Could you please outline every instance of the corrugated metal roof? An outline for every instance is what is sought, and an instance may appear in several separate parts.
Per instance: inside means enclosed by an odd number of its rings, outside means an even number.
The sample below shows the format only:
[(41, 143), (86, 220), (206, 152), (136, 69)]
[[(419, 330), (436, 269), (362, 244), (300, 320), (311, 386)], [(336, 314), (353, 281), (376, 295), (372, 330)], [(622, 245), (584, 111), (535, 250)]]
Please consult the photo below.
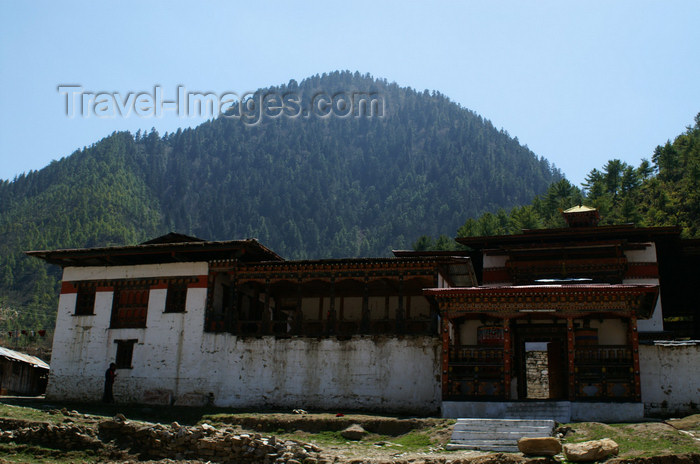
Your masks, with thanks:
[(40, 359), (36, 357), (9, 349), (8, 348), (0, 347), (0, 356), (11, 359), (23, 362), (30, 364), (35, 367), (46, 369), (50, 369), (50, 367), (47, 363)]
[(694, 346), (700, 344), (700, 340), (654, 340), (653, 343), (658, 346), (664, 346), (668, 347), (677, 346)]

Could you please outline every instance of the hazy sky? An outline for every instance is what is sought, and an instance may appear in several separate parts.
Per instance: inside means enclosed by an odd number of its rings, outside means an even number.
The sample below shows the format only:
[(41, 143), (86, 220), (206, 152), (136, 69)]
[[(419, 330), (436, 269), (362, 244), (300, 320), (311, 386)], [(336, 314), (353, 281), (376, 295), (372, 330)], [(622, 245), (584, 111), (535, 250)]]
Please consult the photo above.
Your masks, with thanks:
[(174, 97), (180, 84), (190, 91), (242, 93), (333, 70), (355, 70), (421, 90), (437, 90), (488, 119), (561, 168), (568, 178), (579, 185), (591, 169), (601, 167), (608, 159), (619, 158), (635, 165), (652, 154), (654, 147), (682, 132), (700, 110), (700, 3), (696, 1), (554, 1), (376, 2), (140, 2), (27, 2), (0, 0), (0, 178), (9, 179), (22, 172), (38, 169), (117, 130), (156, 129), (161, 133), (199, 124), (202, 119), (179, 117), (171, 110), (158, 117), (140, 117), (132, 112), (129, 117), (66, 116), (66, 95), (59, 92), (59, 85), (78, 85), (86, 92), (151, 92), (159, 85), (166, 99)]

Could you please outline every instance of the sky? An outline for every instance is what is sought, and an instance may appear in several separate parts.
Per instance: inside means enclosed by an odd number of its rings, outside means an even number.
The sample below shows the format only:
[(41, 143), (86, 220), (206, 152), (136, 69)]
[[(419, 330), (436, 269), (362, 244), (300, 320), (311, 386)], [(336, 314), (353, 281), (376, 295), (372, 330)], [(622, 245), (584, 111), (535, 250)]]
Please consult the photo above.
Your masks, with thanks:
[(0, 0), (0, 179), (12, 179), (18, 174), (38, 169), (116, 131), (158, 130), (161, 134), (200, 124), (205, 118), (169, 110), (112, 115), (73, 109), (72, 118), (66, 101), (73, 92), (131, 95), (155, 92), (156, 86), (165, 100), (175, 98), (179, 86), (190, 91), (239, 94), (335, 70), (357, 71), (419, 90), (437, 90), (464, 107), (473, 110), (561, 169), (567, 178), (579, 186), (589, 172), (615, 157), (635, 166), (644, 158), (650, 159), (655, 147), (682, 133), (700, 111), (700, 1), (513, 1), (413, 2), (401, 1), (235, 2), (213, 1), (27, 2)]

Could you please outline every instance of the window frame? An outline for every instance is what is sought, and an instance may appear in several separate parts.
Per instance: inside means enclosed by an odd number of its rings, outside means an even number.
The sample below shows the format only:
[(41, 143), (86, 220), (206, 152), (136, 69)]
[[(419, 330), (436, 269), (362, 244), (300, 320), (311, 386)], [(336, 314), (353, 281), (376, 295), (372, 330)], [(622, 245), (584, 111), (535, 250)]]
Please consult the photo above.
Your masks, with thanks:
[(113, 295), (112, 311), (110, 321), (110, 329), (135, 328), (146, 328), (149, 302), (150, 298), (150, 286), (144, 285), (133, 286), (129, 285), (125, 286), (115, 287)]
[(170, 282), (167, 287), (164, 313), (182, 313), (186, 312), (186, 305), (188, 289), (188, 284), (183, 282)]
[(76, 296), (75, 306), (73, 314), (75, 316), (88, 316), (95, 315), (96, 286), (79, 286)]
[(133, 359), (134, 345), (139, 341), (136, 339), (119, 339), (114, 341), (117, 346), (115, 358), (116, 369), (133, 369)]

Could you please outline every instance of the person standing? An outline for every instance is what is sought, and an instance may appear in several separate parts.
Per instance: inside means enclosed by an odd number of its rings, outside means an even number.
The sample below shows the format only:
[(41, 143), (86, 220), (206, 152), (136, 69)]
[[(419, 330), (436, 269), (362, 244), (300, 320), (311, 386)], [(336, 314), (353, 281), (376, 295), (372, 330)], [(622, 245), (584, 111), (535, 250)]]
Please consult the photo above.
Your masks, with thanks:
[(114, 403), (113, 390), (113, 386), (116, 375), (116, 363), (110, 363), (109, 367), (105, 373), (105, 382), (103, 398), (103, 402), (108, 403)]

